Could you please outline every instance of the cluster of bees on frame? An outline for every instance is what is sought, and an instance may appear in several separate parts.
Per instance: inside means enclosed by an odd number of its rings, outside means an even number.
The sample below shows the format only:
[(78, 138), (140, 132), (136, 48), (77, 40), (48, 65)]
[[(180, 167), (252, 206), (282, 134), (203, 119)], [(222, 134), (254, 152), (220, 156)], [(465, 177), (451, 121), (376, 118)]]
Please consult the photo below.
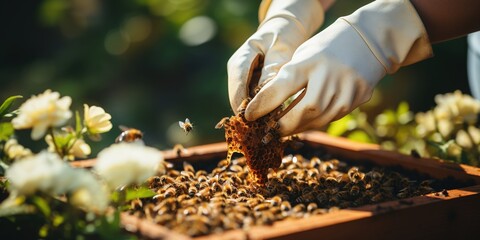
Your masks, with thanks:
[(225, 159), (220, 161), (212, 171), (198, 170), (185, 161), (182, 169), (174, 169), (171, 163), (165, 162), (165, 174), (152, 177), (147, 181), (149, 188), (157, 193), (154, 197), (142, 200), (138, 199), (131, 202), (129, 213), (164, 226), (177, 232), (191, 236), (199, 236), (234, 229), (247, 229), (256, 225), (268, 225), (280, 220), (304, 218), (314, 215), (323, 214), (340, 209), (421, 195), (436, 191), (432, 187), (433, 180), (414, 181), (396, 172), (383, 169), (364, 169), (349, 165), (337, 159), (322, 159), (315, 157), (308, 159), (300, 155), (287, 155), (281, 159), (281, 163), (277, 171), (270, 170), (265, 184), (260, 187), (255, 179), (247, 177), (251, 172), (244, 157), (233, 159), (230, 163)]

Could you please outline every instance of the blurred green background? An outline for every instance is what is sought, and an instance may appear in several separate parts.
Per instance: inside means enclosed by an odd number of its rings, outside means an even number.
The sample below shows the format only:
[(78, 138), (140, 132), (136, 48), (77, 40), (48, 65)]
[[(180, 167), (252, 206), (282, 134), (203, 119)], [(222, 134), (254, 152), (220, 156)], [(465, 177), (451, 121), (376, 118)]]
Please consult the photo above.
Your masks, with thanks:
[[(28, 0), (24, 1), (1, 1), (0, 6), (0, 96), (2, 100), (11, 95), (22, 95), (26, 98), (50, 89), (73, 98), (72, 109), (83, 112), (82, 103), (101, 106), (113, 116), (114, 129), (106, 135), (101, 143), (94, 146), (94, 150), (109, 145), (120, 132), (118, 126), (123, 125), (140, 129), (145, 133), (145, 142), (149, 145), (165, 149), (179, 142), (186, 146), (222, 141), (224, 132), (213, 128), (220, 118), (233, 114), (228, 101), (226, 63), (234, 51), (256, 30), (258, 1), (230, 0), (102, 0)], [(433, 98), (436, 94), (450, 92), (459, 89), (469, 94), (466, 72), (466, 38), (460, 38), (434, 46), (435, 57), (417, 64), (403, 68), (393, 76), (387, 76), (379, 85), (372, 100), (364, 108), (371, 116), (386, 108), (394, 107), (402, 100), (407, 101), (414, 112), (429, 110), (434, 104)], [(340, 16), (348, 14), (369, 1), (338, 1), (326, 15), (325, 27)], [(179, 127), (177, 122), (188, 117), (194, 123), (194, 130), (187, 136)]]

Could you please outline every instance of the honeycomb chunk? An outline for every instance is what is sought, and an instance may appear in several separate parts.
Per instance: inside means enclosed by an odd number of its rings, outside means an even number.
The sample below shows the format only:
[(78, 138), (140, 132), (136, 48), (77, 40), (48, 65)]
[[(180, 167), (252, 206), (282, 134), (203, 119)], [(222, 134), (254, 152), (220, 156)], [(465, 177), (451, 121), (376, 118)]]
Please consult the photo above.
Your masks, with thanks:
[(249, 100), (247, 99), (242, 103), (238, 114), (229, 118), (225, 118), (217, 124), (216, 128), (224, 127), (225, 131), (225, 136), (228, 147), (227, 161), (230, 161), (233, 154), (238, 153), (243, 154), (251, 173), (256, 179), (259, 184), (264, 184), (267, 180), (268, 170), (271, 168), (275, 170), (280, 166), (284, 152), (284, 142), (282, 141), (278, 132), (278, 125), (275, 118), (278, 114), (281, 108), (274, 111), (254, 121), (246, 121), (244, 114), (245, 108)]

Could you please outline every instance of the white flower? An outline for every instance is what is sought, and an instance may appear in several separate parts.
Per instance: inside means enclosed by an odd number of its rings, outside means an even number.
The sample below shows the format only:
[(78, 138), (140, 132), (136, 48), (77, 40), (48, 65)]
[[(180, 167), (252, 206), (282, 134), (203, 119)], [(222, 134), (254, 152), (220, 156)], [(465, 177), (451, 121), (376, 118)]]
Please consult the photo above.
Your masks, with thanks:
[(451, 134), (454, 129), (455, 126), (454, 125), (451, 121), (445, 120), (442, 120), (438, 121), (438, 131), (444, 138), (448, 138), (450, 134)]
[(455, 157), (457, 158), (461, 156), (462, 150), (462, 148), (453, 141), (449, 142), (447, 142), (447, 147), (446, 152), (448, 156)]
[(69, 153), (75, 157), (80, 158), (85, 158), (91, 153), (91, 149), (89, 145), (82, 139), (76, 139), (76, 140), (74, 144), (70, 150)]
[(472, 139), (474, 143), (474, 144), (478, 145), (480, 142), (480, 129), (476, 128), (478, 127), (473, 126), (469, 126), (468, 128), (468, 132)]
[[(83, 191), (83, 200), (77, 199), (72, 199), (73, 203), (92, 211), (101, 211), (105, 210), (108, 204), (108, 194), (102, 186), (101, 182), (90, 172), (84, 169), (79, 169), (73, 168), (68, 164), (60, 159), (59, 155), (45, 151), (36, 155), (14, 163), (6, 172), (6, 177), (9, 181), (12, 192), (22, 195), (31, 195), (37, 192), (43, 192), (55, 196), (59, 194), (66, 194), (70, 193), (73, 197), (77, 191)], [(86, 193), (90, 196), (88, 198), (84, 197)]]
[(71, 117), (72, 113), (69, 109), (71, 102), (71, 98), (67, 96), (60, 98), (60, 94), (57, 92), (53, 92), (50, 90), (46, 90), (45, 92), (36, 96), (33, 96), (20, 106), (18, 116), (11, 121), (15, 129), (23, 129), (32, 128), (31, 137), (35, 140), (40, 139), (45, 133), (49, 127), (54, 126), (56, 127), (64, 125)]
[(462, 147), (467, 148), (467, 149), (472, 147), (473, 145), (472, 141), (469, 135), (465, 130), (462, 129), (457, 132), (455, 140), (456, 140), (456, 143)]
[(20, 159), (26, 157), (33, 155), (32, 154), (31, 150), (22, 146), (23, 145), (18, 144), (17, 140), (12, 138), (13, 139), (10, 139), (5, 143), (4, 150), (5, 153), (9, 159), (14, 159), (12, 160)]
[(27, 195), (35, 193), (36, 191), (40, 191), (50, 193), (60, 193), (65, 191), (64, 188), (57, 184), (62, 175), (68, 175), (69, 165), (61, 160), (58, 155), (44, 151), (36, 155), (26, 158), (22, 161), (15, 162), (6, 172), (6, 176), (9, 181), (12, 188), (14, 190), (21, 194)]
[(103, 108), (95, 106), (90, 107), (86, 104), (84, 104), (84, 121), (88, 131), (91, 134), (96, 134), (108, 132), (112, 127), (112, 123), (110, 122), (111, 116), (111, 115), (105, 112)]
[(416, 114), (415, 119), (417, 123), (417, 130), (418, 134), (422, 137), (426, 136), (435, 131), (436, 127), (434, 114), (431, 112), (433, 111), (429, 111), (425, 113), (421, 113), (421, 112)]
[(109, 193), (105, 187), (101, 183), (91, 172), (84, 169), (74, 169), (74, 171), (70, 178), (74, 180), (76, 183), (71, 185), (71, 202), (75, 205), (85, 209), (89, 211), (100, 212), (105, 211), (108, 206), (109, 200)]
[[(73, 144), (66, 154), (65, 157), (69, 160), (73, 160), (76, 158), (84, 158), (89, 157), (87, 156), (91, 154), (91, 149), (89, 145), (82, 139), (78, 139), (72, 138), (67, 145)], [(47, 141), (48, 147), (48, 151), (56, 153), (56, 148), (53, 142), (52, 137), (51, 135), (46, 135), (45, 138), (46, 143)], [(67, 136), (65, 135), (56, 135), (56, 137), (64, 138)], [(62, 147), (69, 147), (67, 146), (59, 146)]]
[(160, 167), (163, 160), (163, 156), (161, 152), (156, 149), (139, 144), (133, 143), (122, 143), (115, 144), (101, 151), (98, 155), (96, 164), (94, 168), (97, 173), (105, 180), (112, 189), (115, 189), (132, 183), (139, 184), (143, 183), (147, 178), (155, 174)]
[(437, 107), (434, 110), (436, 114), (437, 119), (449, 119), (455, 123), (459, 123), (460, 124), (464, 122), (471, 124), (475, 123), (477, 120), (477, 116), (480, 112), (480, 102), (470, 96), (466, 94), (462, 94), (458, 89), (456, 92), (450, 93), (435, 96), (435, 102), (437, 103)]

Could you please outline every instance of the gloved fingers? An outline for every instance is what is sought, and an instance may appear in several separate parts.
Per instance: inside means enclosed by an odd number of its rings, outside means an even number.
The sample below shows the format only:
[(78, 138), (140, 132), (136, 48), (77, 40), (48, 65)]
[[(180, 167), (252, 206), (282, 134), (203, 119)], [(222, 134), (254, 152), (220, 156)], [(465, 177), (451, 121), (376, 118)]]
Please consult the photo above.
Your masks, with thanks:
[(228, 86), (229, 98), (231, 106), (233, 111), (237, 114), (237, 108), (241, 105), (242, 101), (248, 97), (249, 91), (250, 81), (256, 68), (260, 65), (263, 60), (263, 53), (258, 46), (254, 43), (246, 43), (235, 52), (229, 60), (227, 64), (228, 82)]
[(288, 98), (296, 93), (306, 86), (307, 79), (296, 73), (303, 71), (296, 69), (296, 66), (287, 63), (279, 72), (277, 76), (263, 86), (260, 90), (250, 102), (247, 107), (245, 112), (245, 116), (248, 121), (253, 121), (269, 113), (284, 103)]
[(273, 79), (284, 64), (285, 64), (290, 60), (292, 55), (293, 55), (293, 51), (288, 51), (274, 52), (274, 50), (266, 53), (265, 57), (264, 66), (263, 65), (261, 76), (258, 83), (259, 86), (263, 86), (269, 81)]
[[(302, 100), (288, 112), (279, 120), (280, 129), (279, 130), (282, 136), (294, 134), (310, 129), (322, 127), (335, 119), (348, 113), (353, 100), (356, 98), (355, 85), (350, 80), (344, 81), (337, 78), (331, 78), (332, 73), (328, 73), (325, 69), (321, 69), (312, 75), (317, 78), (308, 82), (306, 93)], [(351, 84), (341, 84), (346, 82)], [(342, 76), (345, 78), (350, 76)]]
[(268, 45), (265, 48), (265, 54), (264, 65), (259, 83), (260, 86), (264, 85), (268, 81), (274, 78), (282, 66), (286, 63), (291, 60), (293, 54), (300, 44), (301, 45), (306, 39), (305, 34), (299, 30), (297, 25), (289, 19), (279, 18), (274, 18), (267, 22), (263, 27), (266, 28), (270, 27), (278, 30), (277, 31), (283, 34), (263, 34), (262, 37)]

